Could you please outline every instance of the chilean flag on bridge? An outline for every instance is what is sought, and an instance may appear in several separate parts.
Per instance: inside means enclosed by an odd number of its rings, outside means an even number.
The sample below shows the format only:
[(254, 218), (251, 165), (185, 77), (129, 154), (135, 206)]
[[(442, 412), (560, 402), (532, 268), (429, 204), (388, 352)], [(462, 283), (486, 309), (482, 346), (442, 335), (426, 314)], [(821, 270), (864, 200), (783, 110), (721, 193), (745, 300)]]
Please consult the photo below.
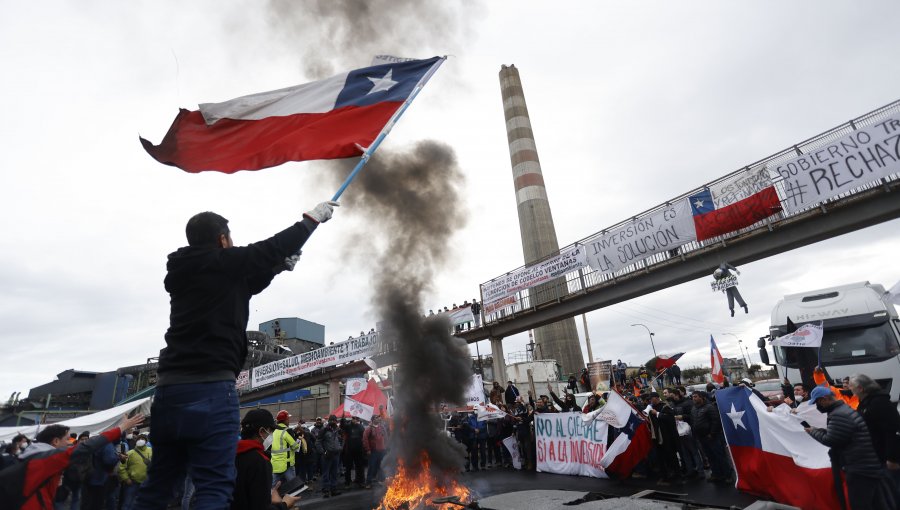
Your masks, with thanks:
[(747, 388), (738, 387), (716, 390), (716, 399), (726, 439), (730, 449), (738, 477), (736, 487), (740, 490), (806, 509), (826, 510), (840, 508), (835, 490), (828, 449), (806, 433), (800, 422), (803, 418), (789, 413), (768, 412), (765, 404)]
[(780, 211), (781, 205), (775, 189), (771, 182), (766, 169), (763, 167), (756, 170), (748, 170), (716, 183), (689, 197), (695, 225), (697, 240), (701, 241), (747, 227)]
[(383, 130), (401, 106), (444, 60), (441, 56), (423, 60), (391, 61), (348, 72), (323, 80), (272, 91), (245, 96), (220, 103), (202, 103), (197, 111), (181, 110), (160, 144), (155, 146), (145, 139), (140, 140), (146, 151), (159, 162), (193, 173), (209, 170), (230, 173), (242, 170), (256, 170), (279, 165), (289, 161), (344, 158), (361, 155)]

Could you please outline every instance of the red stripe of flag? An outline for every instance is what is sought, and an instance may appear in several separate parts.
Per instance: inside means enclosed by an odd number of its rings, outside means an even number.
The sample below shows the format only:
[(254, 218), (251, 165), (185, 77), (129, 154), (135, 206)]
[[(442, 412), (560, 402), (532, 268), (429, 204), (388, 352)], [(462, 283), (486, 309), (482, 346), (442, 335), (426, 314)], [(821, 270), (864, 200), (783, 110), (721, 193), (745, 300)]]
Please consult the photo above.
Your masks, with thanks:
[(731, 452), (738, 475), (737, 489), (779, 502), (805, 508), (821, 510), (841, 508), (834, 490), (833, 476), (830, 468), (814, 469), (797, 466), (791, 457), (768, 452), (749, 446), (730, 446)]
[(324, 113), (305, 113), (254, 120), (220, 119), (212, 125), (207, 125), (199, 111), (181, 110), (158, 147), (141, 137), (141, 142), (147, 152), (161, 163), (174, 166), (193, 173), (209, 170), (231, 173), (241, 170), (257, 170), (278, 165), (290, 161), (343, 158), (361, 155), (362, 151), (356, 145), (368, 148), (403, 102), (382, 102), (367, 106), (347, 106)]

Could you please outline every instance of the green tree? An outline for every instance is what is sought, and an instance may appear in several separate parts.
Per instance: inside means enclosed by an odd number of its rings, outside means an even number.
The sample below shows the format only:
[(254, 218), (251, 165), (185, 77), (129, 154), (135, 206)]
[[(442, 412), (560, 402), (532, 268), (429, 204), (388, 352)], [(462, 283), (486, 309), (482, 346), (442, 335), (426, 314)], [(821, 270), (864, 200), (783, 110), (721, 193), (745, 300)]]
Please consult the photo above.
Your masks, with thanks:
[(759, 364), (754, 363), (749, 366), (747, 370), (750, 377), (753, 378), (760, 371), (761, 367)]
[(703, 367), (693, 367), (686, 369), (682, 370), (682, 380), (704, 380), (705, 375), (711, 371), (707, 368)]

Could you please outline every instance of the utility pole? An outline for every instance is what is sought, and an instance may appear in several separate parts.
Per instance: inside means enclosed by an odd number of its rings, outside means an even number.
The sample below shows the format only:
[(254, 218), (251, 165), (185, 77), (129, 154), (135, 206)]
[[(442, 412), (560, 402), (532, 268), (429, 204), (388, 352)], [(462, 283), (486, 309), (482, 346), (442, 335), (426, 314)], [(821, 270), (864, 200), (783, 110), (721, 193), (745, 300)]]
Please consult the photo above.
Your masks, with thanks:
[(734, 337), (738, 341), (739, 347), (739, 352), (745, 365), (745, 368), (749, 368), (749, 363), (748, 359), (744, 355), (744, 347), (740, 338), (736, 334), (726, 332), (722, 335), (729, 335)]
[(594, 358), (592, 352), (592, 348), (588, 330), (588, 327), (586, 319), (586, 314), (582, 314), (583, 324), (585, 336), (585, 339), (587, 350), (589, 362), (593, 362)]

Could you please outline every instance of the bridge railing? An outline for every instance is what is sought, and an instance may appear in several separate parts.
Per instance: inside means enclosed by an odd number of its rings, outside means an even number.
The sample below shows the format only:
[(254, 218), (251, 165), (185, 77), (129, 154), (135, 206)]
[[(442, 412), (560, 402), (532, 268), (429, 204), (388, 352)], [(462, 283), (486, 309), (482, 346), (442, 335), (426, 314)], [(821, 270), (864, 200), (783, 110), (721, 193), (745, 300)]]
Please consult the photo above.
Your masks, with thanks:
[[(760, 228), (766, 228), (823, 205), (841, 201), (865, 191), (882, 186), (885, 181), (894, 181), (900, 179), (900, 174), (894, 173), (883, 179), (849, 189), (844, 193), (811, 206), (807, 209), (791, 212), (784, 210), (745, 228), (702, 241), (691, 241), (673, 250), (656, 254), (612, 272), (600, 272), (588, 267), (567, 273), (551, 281), (516, 293), (514, 302), (489, 314), (485, 314), (484, 323), (490, 323), (549, 302), (560, 301), (570, 294), (579, 293), (592, 288), (641, 271), (720, 242), (738, 237)], [(639, 221), (655, 214), (675, 203), (734, 177), (747, 170), (784, 162), (802, 154), (806, 154), (846, 135), (859, 128), (879, 123), (893, 114), (900, 112), (900, 99), (740, 168), (716, 180), (691, 190), (663, 203), (562, 248), (558, 251), (547, 255), (543, 260), (549, 259), (578, 245), (585, 245), (606, 233)], [(784, 205), (789, 195), (784, 188), (784, 181), (779, 177), (772, 178), (780, 202)], [(505, 274), (521, 270), (528, 266), (521, 266)], [(483, 297), (484, 287), (493, 279), (480, 285)]]

